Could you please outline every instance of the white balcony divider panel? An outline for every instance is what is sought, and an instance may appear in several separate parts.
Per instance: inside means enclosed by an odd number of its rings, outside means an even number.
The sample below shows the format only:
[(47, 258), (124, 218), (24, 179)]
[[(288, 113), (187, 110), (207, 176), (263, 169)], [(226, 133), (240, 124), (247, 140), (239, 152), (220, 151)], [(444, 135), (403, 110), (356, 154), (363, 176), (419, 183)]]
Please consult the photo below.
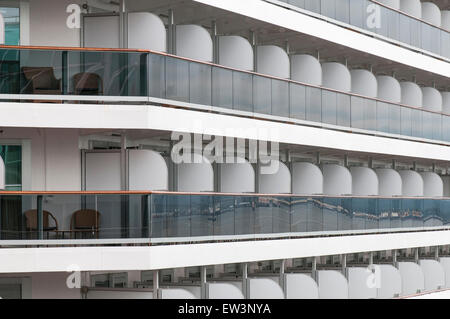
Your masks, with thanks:
[(367, 268), (363, 267), (347, 267), (348, 277), (348, 295), (349, 299), (375, 299), (377, 296), (377, 290), (376, 285), (372, 286), (368, 285), (368, 283), (371, 283), (371, 278), (368, 276), (374, 276), (371, 270)]
[(439, 197), (443, 196), (444, 187), (443, 185), (443, 181), (439, 175), (433, 172), (421, 172), (420, 174), (423, 180), (424, 190), (424, 196), (429, 197)]
[(380, 273), (378, 278), (380, 281), (377, 290), (377, 299), (390, 299), (401, 295), (402, 287), (402, 279), (399, 270), (392, 265), (382, 264), (378, 264), (377, 267)]
[(443, 196), (446, 197), (450, 197), (450, 176), (442, 176), (441, 178), (443, 182)]
[(151, 292), (145, 291), (141, 292), (135, 291), (123, 291), (119, 290), (114, 291), (102, 290), (89, 290), (87, 294), (87, 299), (99, 299), (97, 300), (104, 299), (153, 299), (153, 293)]
[(444, 269), (440, 262), (436, 260), (428, 259), (419, 260), (419, 264), (422, 270), (424, 277), (424, 281), (425, 291), (432, 291), (440, 289), (445, 288), (445, 274)]
[(318, 286), (315, 280), (311, 276), (310, 274), (285, 274), (284, 277), (285, 285), (286, 299), (319, 299), (319, 293)]
[(311, 163), (303, 162), (299, 162), (297, 163), (293, 163), (292, 167), (292, 194), (306, 195), (323, 194), (323, 184), (324, 180), (322, 172), (319, 167)]
[(241, 289), (230, 283), (207, 283), (206, 286), (207, 295), (207, 299), (229, 299), (233, 300), (240, 299), (244, 299), (244, 296), (241, 290)]
[(443, 107), (443, 100), (442, 96), (440, 92), (434, 88), (430, 87), (423, 87), (422, 89), (423, 103), (423, 108), (429, 110), (439, 112), (441, 112)]
[(243, 163), (224, 163), (220, 164), (221, 175), (220, 182), (220, 192), (237, 193), (251, 193), (255, 192), (255, 172), (252, 165), (246, 161)]
[(378, 0), (379, 2), (388, 6), (394, 9), (399, 10), (400, 8), (400, 0)]
[(349, 299), (348, 290), (349, 292), (347, 279), (345, 277), (340, 271), (330, 270), (322, 270), (318, 272), (318, 279), (319, 295), (319, 299)]
[(346, 92), (351, 92), (351, 75), (349, 71), (345, 65), (339, 63), (333, 62), (327, 63), (322, 63), (322, 83), (324, 87), (338, 90)]
[(196, 25), (176, 25), (176, 54), (180, 56), (192, 59), (208, 62), (213, 62), (213, 45), (211, 37), (209, 32), (204, 28), (200, 26)]
[(120, 48), (120, 41), (119, 37), (120, 33), (120, 21), (119, 16), (116, 15), (112, 16), (100, 16), (84, 17), (84, 24), (83, 28), (84, 32), (84, 40), (83, 47), (104, 48)]
[(415, 17), (420, 18), (422, 17), (422, 8), (420, 0), (401, 0), (400, 5), (400, 10), (406, 13)]
[(211, 164), (208, 159), (199, 154), (194, 154), (195, 163), (182, 163), (177, 165), (178, 177), (178, 191), (185, 192), (209, 192), (214, 190), (214, 172)]
[(402, 179), (402, 195), (405, 196), (424, 196), (424, 185), (422, 177), (420, 174), (414, 171), (408, 170), (400, 170), (399, 173)]
[(121, 170), (120, 153), (86, 153), (85, 171), (86, 177), (86, 191), (116, 191), (121, 189), (121, 179), (120, 174)]
[(289, 57), (285, 51), (280, 47), (273, 45), (262, 45), (256, 47), (257, 53), (257, 62), (256, 68), (258, 73), (265, 74), (281, 78), (290, 78), (290, 64)]
[(422, 107), (423, 103), (423, 96), (421, 88), (415, 83), (411, 82), (402, 82), (400, 83), (401, 87), (401, 95), (402, 93), (401, 103), (406, 105), (418, 107)]
[(168, 190), (168, 168), (165, 160), (159, 153), (151, 150), (129, 150), (129, 190), (136, 191), (164, 190)]
[(366, 196), (379, 195), (379, 184), (378, 177), (374, 170), (370, 168), (364, 167), (351, 167), (350, 170), (352, 177), (352, 194), (358, 196)]
[(167, 33), (163, 22), (157, 15), (147, 12), (132, 12), (128, 14), (128, 47), (134, 49), (154, 50), (155, 51), (166, 52), (166, 45), (167, 47), (166, 37)]
[(445, 284), (444, 288), (450, 288), (450, 257), (441, 257), (440, 256), (439, 261), (444, 271), (445, 277)]
[(441, 92), (442, 97), (443, 101), (442, 111), (445, 113), (450, 114), (450, 92)]
[(4, 190), (5, 188), (6, 181), (5, 178), (5, 165), (3, 160), (0, 156), (0, 190)]
[(278, 283), (271, 279), (265, 278), (247, 278), (248, 299), (285, 299), (284, 293), (282, 289)]
[(425, 286), (424, 285), (424, 277), (422, 269), (419, 265), (413, 262), (398, 262), (398, 268), (401, 276), (402, 286), (402, 291), (401, 295), (403, 296), (415, 294), (424, 291)]
[(305, 54), (301, 54), (297, 55), (291, 55), (291, 79), (300, 82), (318, 86), (322, 85), (322, 67), (318, 59), (313, 56)]
[(326, 164), (322, 166), (322, 170), (324, 181), (323, 187), (324, 189), (324, 194), (334, 196), (344, 195), (348, 195), (352, 194), (352, 176), (349, 170), (345, 167), (335, 164)]
[(288, 167), (282, 162), (278, 162), (278, 166), (279, 168), (277, 172), (273, 174), (262, 174), (260, 169), (259, 176), (259, 193), (272, 194), (286, 194), (291, 193), (291, 174)]
[(377, 95), (379, 99), (394, 103), (401, 103), (401, 88), (400, 84), (394, 77), (388, 76), (382, 75), (384, 76), (377, 76), (378, 88), (378, 93)]
[(422, 2), (422, 19), (427, 22), (438, 27), (441, 27), (441, 12), (438, 6), (435, 4), (431, 2)]
[(254, 69), (254, 54), (253, 49), (251, 45), (248, 40), (242, 37), (238, 36), (219, 36), (219, 64), (225, 66), (242, 70), (253, 71)]
[(198, 299), (194, 294), (186, 289), (176, 288), (169, 288), (165, 289), (159, 289), (160, 293), (161, 299)]
[(450, 10), (442, 10), (441, 13), (441, 26), (442, 28), (448, 30), (446, 31), (450, 31)]
[(367, 70), (361, 69), (355, 69), (350, 72), (351, 76), (351, 88), (353, 93), (375, 98), (378, 96), (378, 86), (377, 79), (373, 73)]
[(379, 189), (379, 196), (402, 196), (402, 179), (399, 173), (392, 169), (376, 169), (376, 173), (378, 177)]

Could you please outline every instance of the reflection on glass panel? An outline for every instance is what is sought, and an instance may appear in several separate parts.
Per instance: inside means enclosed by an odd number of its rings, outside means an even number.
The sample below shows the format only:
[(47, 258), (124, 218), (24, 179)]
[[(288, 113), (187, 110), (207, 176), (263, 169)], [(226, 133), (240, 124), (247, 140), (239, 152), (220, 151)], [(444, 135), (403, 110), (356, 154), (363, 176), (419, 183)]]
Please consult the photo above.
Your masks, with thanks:
[(290, 93), (290, 117), (303, 120), (306, 119), (306, 87), (302, 85), (292, 83), (291, 82), (289, 91)]
[(307, 87), (306, 88), (306, 120), (318, 122), (321, 122), (321, 106), (322, 108), (321, 102), (322, 104), (321, 97), (322, 97), (321, 90), (317, 88)]
[(191, 228), (190, 203), (190, 196), (172, 195), (167, 198), (166, 205), (167, 212), (166, 215), (167, 223), (168, 237), (189, 237)]
[(450, 224), (450, 200), (446, 200), (440, 200), (440, 205), (439, 218), (442, 222), (442, 225), (446, 225)]
[(239, 72), (233, 72), (233, 103), (234, 109), (238, 110), (251, 112), (253, 111), (252, 88), (252, 76), (253, 75)]
[(278, 80), (271, 80), (272, 86), (271, 85), (272, 92), (272, 114), (278, 116), (289, 117), (289, 85), (287, 82)]
[(192, 103), (206, 105), (211, 105), (211, 66), (197, 63), (190, 63), (189, 68), (189, 74), (190, 102)]
[(423, 112), (420, 110), (412, 109), (411, 112), (411, 118), (412, 126), (411, 131), (412, 129), (411, 135), (415, 137), (423, 137), (423, 122), (422, 117), (425, 112)]
[(214, 221), (213, 206), (213, 196), (209, 196), (191, 195), (191, 236), (213, 236), (213, 225)]
[(412, 136), (412, 109), (411, 109), (403, 107), (401, 109), (401, 134), (404, 135), (408, 136)]
[(323, 227), (323, 231), (333, 231), (338, 230), (338, 217), (342, 210), (341, 199), (337, 198), (328, 198), (324, 197), (322, 201)]
[(442, 140), (442, 115), (440, 114), (436, 114), (432, 113), (433, 122), (432, 129), (433, 132), (432, 137), (435, 140)]
[(444, 141), (450, 141), (450, 117), (445, 115), (443, 116), (442, 117), (442, 136)]
[(387, 14), (388, 32), (387, 37), (392, 38), (390, 39), (400, 40), (400, 13), (396, 12), (395, 11), (386, 9), (388, 13)]
[(433, 126), (435, 126), (439, 123), (435, 122), (433, 122), (434, 117), (433, 115), (435, 114), (427, 112), (423, 112), (422, 117), (422, 133), (423, 131), (422, 137), (429, 139), (433, 139)]
[(377, 102), (377, 121), (376, 119), (377, 125), (377, 130), (383, 132), (390, 133), (389, 121), (390, 117), (390, 111), (389, 104), (380, 102)]
[(271, 107), (272, 109), (271, 103), (272, 99), (271, 88), (271, 79), (265, 77), (255, 76), (253, 78), (253, 96), (254, 112), (258, 113), (267, 114), (271, 114)]
[(410, 27), (411, 19), (408, 17), (402, 14), (400, 15), (399, 24), (400, 22), (399, 27), (400, 41), (407, 44), (411, 44), (411, 31), (412, 31)]
[(336, 116), (337, 118), (336, 111), (336, 99), (337, 93), (331, 91), (323, 90), (322, 93), (322, 122), (324, 123), (336, 125), (337, 123)]
[(392, 200), (390, 199), (379, 199), (378, 202), (377, 210), (378, 222), (378, 228), (381, 229), (387, 229), (391, 228), (391, 224), (390, 222), (392, 210)]
[(18, 145), (0, 145), (0, 156), (3, 160), (5, 167), (5, 181), (7, 190), (11, 190), (10, 187), (21, 187), (22, 181), (22, 146)]
[(367, 7), (363, 1), (357, 0), (350, 0), (350, 24), (357, 27), (364, 29), (366, 29), (366, 9)]
[(350, 0), (336, 0), (336, 4), (335, 11), (336, 9), (336, 14), (335, 18), (339, 21), (346, 23), (350, 23)]
[(442, 226), (444, 225), (444, 221), (440, 215), (440, 209), (441, 205), (440, 205), (439, 201), (435, 200), (425, 199), (423, 202), (423, 219), (424, 227), (435, 227)]
[(287, 197), (278, 197), (271, 200), (272, 209), (273, 223), (273, 233), (283, 233), (290, 232), (291, 220), (290, 221), (291, 215), (290, 211), (291, 209), (291, 204), (290, 202), (291, 198)]
[(389, 107), (389, 127), (390, 133), (395, 134), (400, 134), (401, 128), (401, 112), (400, 107), (396, 105), (390, 104)]
[(315, 0), (304, 0), (305, 2), (305, 9), (316, 13), (321, 13), (321, 1)]
[(333, 18), (334, 19), (336, 15), (336, 2), (335, 0), (329, 1), (331, 0), (321, 0), (316, 2), (320, 2), (320, 7), (321, 5), (320, 12), (321, 14), (327, 17)]
[(364, 112), (364, 128), (368, 130), (376, 130), (376, 101), (372, 100), (366, 99), (364, 105), (365, 103)]
[(212, 104), (215, 106), (227, 108), (233, 108), (233, 71), (216, 67), (213, 67), (212, 72)]
[(352, 203), (351, 199), (347, 198), (344, 198), (340, 200), (340, 204), (337, 211), (338, 213), (338, 230), (351, 230), (352, 228), (352, 220), (353, 216), (352, 211)]
[(189, 102), (189, 81), (187, 80), (189, 77), (189, 62), (169, 57), (166, 57), (166, 94), (167, 98), (179, 101)]
[(234, 197), (230, 196), (214, 196), (214, 235), (218, 236), (223, 235), (235, 235), (235, 201)]
[(269, 234), (273, 232), (273, 211), (272, 198), (268, 197), (257, 197), (255, 200), (256, 209), (255, 210), (255, 228), (254, 232), (257, 234)]
[(365, 125), (364, 120), (364, 99), (359, 97), (352, 96), (351, 99), (351, 125), (353, 128), (357, 128), (364, 129)]
[(348, 127), (351, 127), (351, 98), (349, 95), (345, 94), (337, 94), (337, 125)]
[(150, 54), (149, 57), (149, 96), (154, 97), (161, 98), (165, 98), (165, 56), (158, 55), (154, 54)]
[(291, 231), (295, 233), (296, 232), (309, 232), (322, 231), (323, 227), (322, 202), (320, 198), (292, 197), (291, 200)]
[(403, 211), (402, 210), (402, 200), (400, 199), (392, 199), (391, 202), (391, 216), (390, 220), (391, 228), (401, 228), (402, 226)]
[(411, 21), (410, 20), (411, 36), (411, 43), (410, 43), (412, 46), (419, 47), (421, 46), (421, 37), (422, 39), (421, 30), (421, 24), (423, 24), (419, 21), (409, 18)]
[(151, 218), (151, 238), (163, 238), (168, 236), (167, 213), (167, 198), (166, 200), (167, 195), (152, 195)]
[(401, 209), (402, 212), (401, 217), (401, 224), (403, 228), (419, 227), (423, 227), (423, 217), (424, 219), (423, 210), (423, 199), (403, 199)]
[(255, 216), (255, 199), (252, 197), (236, 197), (235, 200), (236, 203), (235, 208), (235, 235), (241, 235), (254, 234)]

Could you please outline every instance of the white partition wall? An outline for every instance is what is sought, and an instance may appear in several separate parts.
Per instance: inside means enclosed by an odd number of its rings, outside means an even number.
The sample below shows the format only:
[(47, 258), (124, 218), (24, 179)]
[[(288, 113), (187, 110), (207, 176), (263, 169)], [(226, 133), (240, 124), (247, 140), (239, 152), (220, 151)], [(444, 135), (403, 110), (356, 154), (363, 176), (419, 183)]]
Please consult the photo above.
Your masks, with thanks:
[(259, 193), (272, 194), (286, 194), (291, 193), (291, 174), (288, 167), (282, 162), (278, 162), (278, 166), (279, 168), (277, 172), (273, 174), (263, 174), (259, 173)]
[(379, 196), (402, 196), (402, 179), (399, 173), (395, 170), (385, 168), (387, 169), (376, 169), (376, 173), (378, 177), (379, 187)]
[(116, 191), (121, 189), (121, 179), (120, 174), (121, 170), (120, 161), (120, 153), (116, 152), (112, 153), (108, 152), (109, 153), (86, 153), (85, 164), (85, 176), (86, 178), (85, 187), (87, 191)]
[(433, 172), (421, 172), (420, 174), (423, 180), (424, 196), (429, 197), (442, 197), (443, 195), (444, 186), (443, 185), (443, 181), (439, 175)]
[(430, 87), (424, 87), (423, 89), (422, 87), (423, 104), (422, 104), (424, 109), (430, 110), (432, 111), (441, 112), (443, 107), (443, 101), (442, 96), (440, 92), (434, 88)]
[(197, 163), (182, 163), (177, 165), (178, 181), (178, 185), (177, 190), (183, 192), (209, 192), (214, 191), (214, 172), (212, 166), (208, 160), (208, 159), (199, 154), (195, 154), (196, 160)]
[(86, 299), (95, 299), (99, 300), (108, 299), (153, 299), (153, 293), (146, 291), (141, 292), (137, 291), (129, 291), (99, 290), (89, 290), (87, 294)]
[(442, 107), (442, 111), (445, 113), (450, 114), (450, 92), (441, 92), (441, 94), (443, 102)]
[(424, 189), (423, 180), (420, 174), (414, 171), (408, 170), (400, 170), (399, 173), (402, 179), (402, 195), (405, 196), (423, 196), (424, 194)]
[(415, 17), (420, 18), (422, 17), (422, 8), (420, 0), (400, 0), (400, 10), (406, 13)]
[(431, 2), (422, 2), (422, 19), (433, 25), (438, 26), (436, 27), (441, 27), (441, 12), (438, 6), (435, 4)]
[(319, 270), (318, 273), (319, 299), (348, 299), (348, 283), (346, 278), (341, 272), (332, 270)]
[(402, 286), (402, 291), (401, 295), (404, 296), (415, 294), (424, 291), (425, 286), (424, 281), (424, 276), (421, 267), (417, 264), (413, 262), (398, 262), (398, 268), (401, 276)]
[(4, 190), (5, 188), (5, 165), (3, 160), (0, 156), (0, 190)]
[(322, 85), (322, 67), (318, 59), (313, 56), (305, 54), (300, 54), (291, 56), (291, 79), (300, 82), (318, 86)]
[(380, 264), (376, 266), (380, 273), (378, 278), (380, 281), (377, 290), (377, 298), (382, 299), (390, 299), (401, 295), (402, 287), (402, 279), (399, 270), (392, 265)]
[(394, 9), (399, 10), (400, 8), (400, 0), (379, 0), (379, 2)]
[(244, 163), (238, 163), (230, 164), (226, 163), (220, 164), (220, 191), (227, 193), (251, 193), (255, 192), (255, 173), (253, 167), (249, 162), (245, 161)]
[(230, 299), (234, 300), (239, 299), (244, 299), (244, 296), (241, 290), (241, 289), (230, 283), (207, 283), (206, 286), (206, 295), (207, 299)]
[(442, 28), (448, 30), (446, 31), (450, 31), (450, 10), (442, 10), (441, 13), (441, 26)]
[(257, 46), (257, 62), (256, 71), (259, 73), (265, 74), (281, 78), (290, 78), (290, 63), (289, 58), (286, 52), (281, 48), (277, 46), (271, 45), (264, 45), (260, 46)]
[(166, 52), (166, 31), (165, 26), (161, 19), (155, 14), (147, 12), (132, 12), (128, 14), (128, 48), (159, 51)]
[(441, 257), (440, 256), (439, 261), (444, 271), (445, 277), (445, 288), (450, 288), (450, 258), (448, 257)]
[(284, 293), (282, 289), (278, 283), (271, 279), (261, 278), (251, 278), (247, 279), (248, 299), (285, 299)]
[(378, 91), (377, 95), (379, 99), (394, 103), (401, 103), (401, 88), (400, 84), (394, 77), (388, 76), (377, 76)]
[(352, 177), (352, 194), (358, 196), (370, 196), (374, 195), (374, 196), (379, 194), (379, 186), (378, 177), (374, 170), (366, 167), (352, 167), (350, 170)]
[(84, 43), (82, 44), (84, 47), (103, 48), (119, 48), (120, 44), (119, 33), (120, 35), (120, 20), (118, 15), (114, 15), (110, 16), (87, 16), (83, 18), (84, 23), (83, 27), (84, 35)]
[(196, 25), (176, 25), (176, 53), (177, 55), (200, 61), (211, 62), (213, 61), (213, 45), (211, 37), (208, 31), (204, 28), (200, 26)]
[(378, 86), (377, 79), (373, 73), (367, 70), (361, 69), (356, 69), (351, 71), (351, 88), (353, 93), (359, 94), (364, 96), (376, 98), (378, 94)]
[(319, 293), (318, 286), (315, 280), (308, 274), (285, 274), (284, 276), (286, 296), (286, 299), (319, 299)]
[(327, 63), (322, 63), (322, 83), (324, 87), (330, 88), (341, 91), (346, 92), (351, 92), (351, 76), (349, 71), (345, 65), (339, 63), (333, 62)]
[(375, 299), (377, 296), (377, 290), (376, 285), (368, 285), (368, 283), (371, 283), (371, 277), (373, 274), (371, 270), (367, 268), (359, 267), (347, 267), (348, 277), (348, 295), (349, 299)]
[(421, 260), (420, 259), (419, 264), (422, 270), (424, 277), (424, 281), (425, 291), (431, 291), (441, 289), (445, 287), (445, 274), (444, 269), (441, 264), (441, 263), (435, 260), (429, 259)]
[(323, 176), (322, 172), (319, 167), (311, 163), (303, 162), (293, 163), (292, 168), (292, 194), (306, 195), (323, 194)]
[(423, 96), (421, 88), (415, 83), (411, 82), (402, 82), (400, 83), (401, 87), (401, 103), (409, 106), (422, 107), (423, 103)]
[(167, 288), (169, 289), (160, 289), (159, 292), (161, 299), (198, 299), (193, 293), (185, 289), (171, 288)]
[(135, 191), (168, 190), (168, 170), (166, 162), (162, 156), (157, 152), (150, 150), (129, 150), (129, 169), (128, 167), (129, 174), (129, 190)]
[(242, 37), (238, 36), (219, 36), (219, 46), (218, 50), (219, 64), (229, 67), (242, 70), (253, 71), (254, 69), (254, 54), (253, 49), (251, 45), (248, 40)]
[(326, 164), (322, 166), (323, 179), (323, 184), (324, 194), (334, 196), (344, 195), (348, 195), (352, 194), (352, 176), (349, 170), (345, 167), (339, 165), (333, 164)]

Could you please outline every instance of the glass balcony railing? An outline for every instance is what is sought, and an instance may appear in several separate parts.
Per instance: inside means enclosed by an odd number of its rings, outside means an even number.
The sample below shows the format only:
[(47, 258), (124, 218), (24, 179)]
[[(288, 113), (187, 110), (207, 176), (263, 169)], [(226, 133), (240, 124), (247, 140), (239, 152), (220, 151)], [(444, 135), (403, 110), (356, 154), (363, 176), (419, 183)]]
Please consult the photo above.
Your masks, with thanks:
[(367, 131), (371, 134), (377, 132), (430, 140), (450, 142), (450, 115), (400, 104), (394, 104), (381, 100), (310, 85), (290, 80), (276, 78), (252, 72), (242, 71), (208, 63), (200, 62), (157, 52), (79, 49), (24, 49), (0, 47), (0, 98), (13, 101), (27, 99), (64, 100), (63, 96), (82, 101), (104, 101), (105, 97), (110, 97), (110, 101), (132, 101), (149, 102), (153, 98), (171, 100), (216, 107), (222, 112), (245, 114), (249, 116), (266, 115), (276, 116), (276, 120), (315, 123), (319, 126)]
[(411, 198), (343, 197), (277, 195), (208, 193), (202, 194), (170, 193), (155, 192), (151, 193), (58, 193), (5, 193), (0, 194), (1, 209), (0, 240), (5, 241), (44, 240), (56, 240), (63, 241), (93, 239), (121, 240), (126, 239), (145, 239), (155, 243), (228, 240), (248, 240), (268, 238), (283, 238), (350, 233), (363, 233), (406, 231), (420, 231), (430, 229), (446, 229), (450, 222), (450, 198)]
[[(277, 0), (333, 19), (385, 37), (432, 53), (446, 58), (450, 58), (450, 32), (446, 30), (430, 24), (427, 22), (411, 16), (406, 13), (388, 7), (376, 1), (366, 0)], [(373, 14), (373, 10), (368, 10), (369, 6), (374, 4), (378, 5), (380, 10), (380, 22), (378, 25), (373, 23), (368, 23), (370, 15)]]

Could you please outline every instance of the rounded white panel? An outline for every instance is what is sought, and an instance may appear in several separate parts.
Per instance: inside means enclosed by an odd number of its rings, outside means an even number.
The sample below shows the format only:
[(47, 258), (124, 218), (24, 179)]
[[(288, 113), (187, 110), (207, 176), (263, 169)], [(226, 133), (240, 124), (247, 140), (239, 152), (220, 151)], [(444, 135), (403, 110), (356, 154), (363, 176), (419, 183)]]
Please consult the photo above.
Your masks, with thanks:
[(379, 282), (379, 287), (377, 293), (377, 297), (380, 299), (389, 299), (393, 298), (397, 295), (400, 295), (402, 290), (401, 276), (399, 270), (395, 266), (391, 265), (381, 264), (377, 265), (380, 276), (379, 277), (380, 281)]
[(371, 286), (367, 284), (372, 278), (373, 274), (371, 269), (362, 267), (349, 267), (347, 270), (347, 274), (349, 294), (349, 299), (376, 299), (377, 295), (377, 289), (376, 285)]
[(166, 52), (166, 34), (167, 34), (164, 23), (162, 21), (157, 15), (147, 12), (132, 12), (128, 14), (128, 47), (135, 49), (153, 50), (154, 51)]
[(350, 172), (346, 167), (334, 164), (325, 164), (322, 168), (323, 175), (324, 179), (324, 194), (334, 196), (344, 195), (348, 195), (352, 194), (352, 176)]
[(423, 100), (423, 96), (421, 88), (415, 83), (411, 82), (402, 82), (400, 83), (401, 87), (401, 103), (405, 105), (418, 107), (422, 107)]
[(443, 104), (443, 100), (442, 96), (440, 92), (434, 88), (430, 87), (423, 87), (422, 89), (423, 101), (423, 108), (428, 110), (440, 112), (442, 111)]
[(0, 190), (4, 190), (6, 186), (5, 183), (5, 167), (3, 159), (0, 156)]
[(402, 179), (399, 173), (393, 169), (385, 169), (376, 169), (376, 173), (378, 177), (379, 190), (378, 191), (380, 196), (402, 196)]
[(281, 78), (290, 78), (290, 63), (289, 58), (286, 52), (281, 48), (277, 46), (273, 45), (265, 45), (261, 46), (257, 46), (257, 73), (265, 74)]
[(230, 283), (207, 283), (208, 299), (244, 299), (244, 296), (241, 290), (241, 289)]
[(379, 99), (394, 103), (401, 103), (401, 88), (400, 84), (394, 77), (388, 76), (377, 76), (378, 88), (378, 93), (377, 95)]
[(284, 293), (279, 284), (272, 279), (264, 278), (248, 278), (247, 282), (249, 294), (248, 299), (285, 299)]
[(399, 173), (402, 179), (402, 195), (405, 196), (423, 196), (424, 194), (424, 185), (423, 180), (420, 174), (414, 171), (408, 170), (400, 170)]
[(253, 49), (251, 45), (248, 40), (242, 37), (238, 36), (219, 36), (219, 64), (229, 67), (237, 69), (249, 71), (253, 71), (254, 67), (254, 56)]
[(220, 181), (221, 185), (220, 190), (221, 192), (230, 193), (250, 193), (255, 192), (255, 173), (252, 165), (246, 161), (245, 163), (224, 163), (220, 164), (221, 175), (220, 176)]
[(260, 172), (259, 179), (259, 193), (268, 194), (287, 194), (291, 193), (291, 175), (288, 167), (282, 162), (278, 162), (278, 166), (279, 168), (277, 172), (273, 174), (261, 174)]
[(420, 175), (421, 175), (423, 180), (424, 196), (431, 197), (442, 197), (443, 195), (443, 181), (441, 177), (437, 174), (433, 172), (421, 172)]
[(202, 27), (197, 25), (176, 25), (176, 53), (177, 55), (201, 61), (212, 62), (213, 58), (213, 45), (211, 37), (208, 31)]
[(197, 299), (194, 294), (186, 289), (176, 288), (168, 288), (166, 289), (160, 289), (161, 299)]
[(422, 8), (420, 0), (401, 0), (400, 3), (400, 10), (408, 14), (418, 18), (421, 18), (422, 14)]
[(214, 174), (213, 169), (208, 159), (199, 154), (194, 154), (194, 163), (182, 163), (177, 165), (178, 175), (178, 191), (183, 192), (210, 192), (214, 191)]
[(333, 89), (345, 92), (351, 92), (351, 76), (349, 71), (345, 65), (338, 63), (332, 62), (322, 64), (322, 83), (324, 87)]
[(441, 92), (442, 100), (442, 111), (445, 113), (450, 114), (450, 92)]
[(351, 88), (353, 93), (359, 94), (364, 96), (376, 98), (378, 94), (378, 85), (377, 80), (374, 74), (367, 70), (361, 69), (351, 71)]
[(138, 191), (164, 190), (168, 190), (168, 168), (165, 159), (157, 152), (150, 150), (129, 150), (129, 189), (133, 191)]
[(293, 163), (292, 174), (292, 193), (300, 195), (306, 195), (323, 194), (323, 176), (322, 172), (319, 167), (311, 163), (303, 162)]
[(305, 54), (295, 55), (291, 56), (291, 79), (300, 82), (318, 86), (322, 85), (322, 67), (319, 61), (313, 56)]
[(445, 273), (444, 268), (440, 262), (436, 260), (424, 259), (419, 261), (419, 264), (422, 269), (424, 277), (424, 281), (425, 291), (432, 291), (444, 288), (445, 286)]
[(398, 10), (400, 9), (400, 0), (379, 0), (380, 3), (385, 4), (385, 5), (390, 7), (391, 8)]
[(450, 10), (445, 10), (441, 11), (441, 26), (442, 28), (448, 30), (446, 31), (450, 31)]
[(401, 276), (402, 288), (402, 296), (412, 295), (417, 293), (418, 291), (422, 292), (425, 287), (424, 277), (422, 269), (417, 263), (411, 262), (398, 262), (398, 268)]
[(289, 274), (285, 274), (286, 299), (318, 299), (319, 295), (317, 282), (312, 278), (310, 274), (295, 274), (291, 273)]
[(378, 177), (374, 170), (366, 167), (351, 167), (350, 170), (352, 177), (352, 195), (361, 196), (367, 196), (378, 195), (379, 191), (379, 186)]
[(340, 271), (332, 270), (318, 270), (318, 275), (319, 299), (348, 299), (348, 293), (349, 289), (348, 286), (348, 282), (346, 278)]
[(441, 27), (441, 12), (438, 6), (435, 4), (431, 2), (422, 2), (422, 19), (433, 25), (438, 26), (436, 27)]

